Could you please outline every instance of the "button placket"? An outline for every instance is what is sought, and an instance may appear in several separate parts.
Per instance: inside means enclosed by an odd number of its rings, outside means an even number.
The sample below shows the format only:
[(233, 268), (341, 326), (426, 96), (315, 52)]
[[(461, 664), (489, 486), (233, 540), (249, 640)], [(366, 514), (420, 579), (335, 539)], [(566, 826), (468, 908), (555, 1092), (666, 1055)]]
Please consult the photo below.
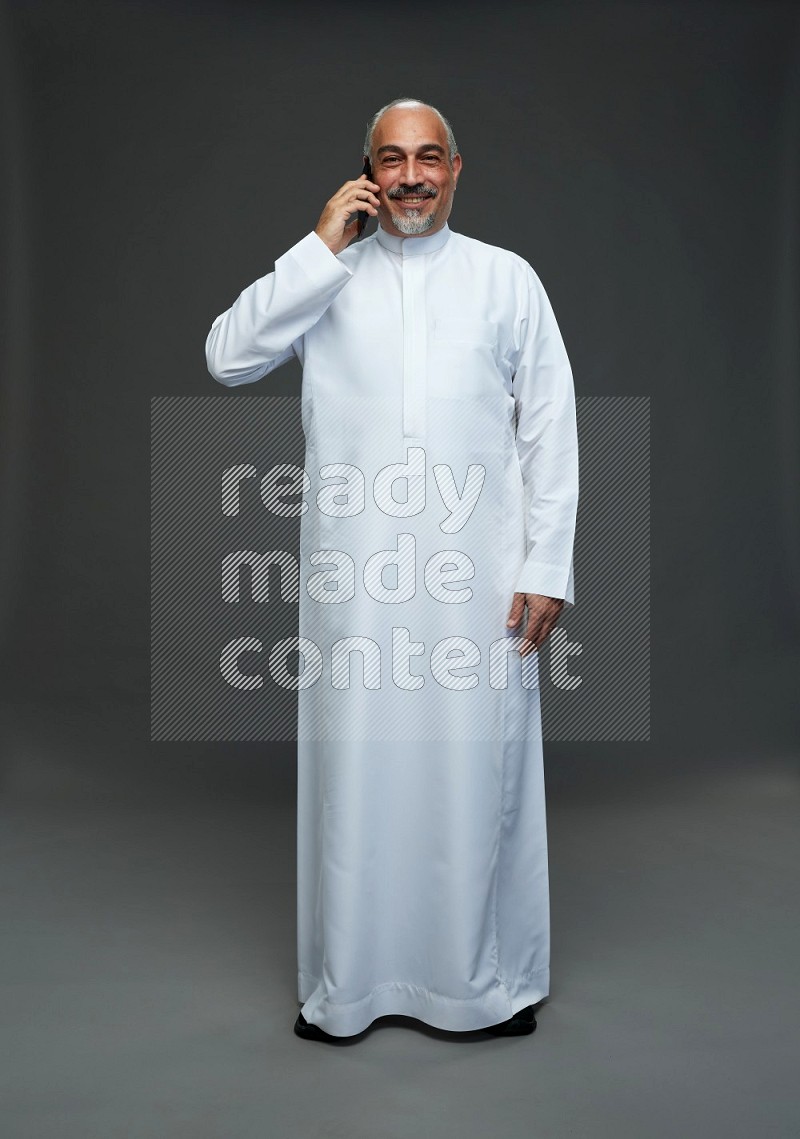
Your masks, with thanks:
[(403, 432), (405, 445), (409, 446), (423, 441), (426, 428), (425, 417), (426, 413), (425, 392), (426, 385), (427, 329), (425, 298), (425, 258), (421, 256), (403, 256)]

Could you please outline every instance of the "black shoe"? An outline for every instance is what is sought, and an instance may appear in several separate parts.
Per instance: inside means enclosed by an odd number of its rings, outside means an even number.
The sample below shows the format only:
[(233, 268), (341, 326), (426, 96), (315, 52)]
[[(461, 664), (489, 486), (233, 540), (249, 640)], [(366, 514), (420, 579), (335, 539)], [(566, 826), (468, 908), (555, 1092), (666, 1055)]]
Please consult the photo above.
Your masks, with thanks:
[(300, 1013), (294, 1025), (294, 1033), (304, 1039), (323, 1041), (330, 1043), (342, 1043), (351, 1039), (354, 1037), (348, 1036), (337, 1036), (327, 1033), (318, 1026), (306, 1021), (302, 1013)]
[(532, 1006), (528, 1006), (516, 1013), (508, 1020), (482, 1029), (495, 1036), (517, 1036), (530, 1034), (536, 1029), (537, 1025)]

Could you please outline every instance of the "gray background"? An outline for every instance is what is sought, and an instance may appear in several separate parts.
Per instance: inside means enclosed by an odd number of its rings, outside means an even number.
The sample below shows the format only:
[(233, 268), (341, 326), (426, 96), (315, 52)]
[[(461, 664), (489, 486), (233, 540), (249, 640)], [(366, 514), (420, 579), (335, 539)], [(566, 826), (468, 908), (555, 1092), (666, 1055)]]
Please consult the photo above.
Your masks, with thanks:
[[(799, 521), (797, 255), (800, 10), (792, 4), (311, 5), (39, 2), (0, 5), (2, 109), (2, 526), (3, 744), (4, 1031), (10, 1035), (5, 1136), (477, 1135), (530, 1129), (537, 1136), (795, 1135), (800, 1127), (794, 1064), (798, 1031), (788, 1012), (796, 985), (797, 727)], [(553, 984), (535, 1036), (503, 1041), (472, 1033), (460, 1041), (395, 1017), (378, 1023), (359, 1043), (335, 1050), (294, 1038), (294, 774), (291, 745), (150, 743), (149, 738), (149, 397), (226, 393), (205, 371), (203, 343), (212, 319), (316, 222), (326, 199), (359, 170), (364, 123), (376, 108), (400, 94), (431, 100), (451, 118), (464, 159), (451, 228), (522, 254), (538, 271), (553, 302), (581, 394), (652, 396), (652, 741), (641, 744), (550, 744), (546, 753), (553, 918)], [(298, 394), (299, 372), (289, 365), (268, 379), (271, 394)]]

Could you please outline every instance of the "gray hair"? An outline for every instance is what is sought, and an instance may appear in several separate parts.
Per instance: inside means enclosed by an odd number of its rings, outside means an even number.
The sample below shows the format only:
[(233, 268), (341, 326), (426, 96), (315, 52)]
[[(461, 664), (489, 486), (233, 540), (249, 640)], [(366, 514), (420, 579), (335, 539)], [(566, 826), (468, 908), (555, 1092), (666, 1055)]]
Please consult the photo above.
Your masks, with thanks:
[(372, 145), (375, 128), (380, 118), (389, 110), (398, 106), (415, 106), (427, 108), (436, 114), (445, 128), (449, 152), (450, 165), (452, 166), (453, 160), (458, 151), (452, 128), (449, 122), (436, 107), (418, 99), (403, 97), (394, 100), (384, 106), (374, 114), (368, 123), (364, 144), (363, 154), (372, 158)]

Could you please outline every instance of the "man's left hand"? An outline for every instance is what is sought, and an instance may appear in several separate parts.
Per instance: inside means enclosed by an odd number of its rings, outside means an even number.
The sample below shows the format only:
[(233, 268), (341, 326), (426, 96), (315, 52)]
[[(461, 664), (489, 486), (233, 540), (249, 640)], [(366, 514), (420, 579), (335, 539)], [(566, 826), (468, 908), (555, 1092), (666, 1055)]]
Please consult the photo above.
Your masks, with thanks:
[(528, 615), (527, 626), (523, 635), (525, 643), (519, 647), (519, 654), (523, 656), (538, 649), (547, 638), (563, 610), (565, 600), (532, 593), (523, 593), (515, 592), (507, 623), (508, 628), (518, 626), (522, 620), (523, 610), (527, 607)]

